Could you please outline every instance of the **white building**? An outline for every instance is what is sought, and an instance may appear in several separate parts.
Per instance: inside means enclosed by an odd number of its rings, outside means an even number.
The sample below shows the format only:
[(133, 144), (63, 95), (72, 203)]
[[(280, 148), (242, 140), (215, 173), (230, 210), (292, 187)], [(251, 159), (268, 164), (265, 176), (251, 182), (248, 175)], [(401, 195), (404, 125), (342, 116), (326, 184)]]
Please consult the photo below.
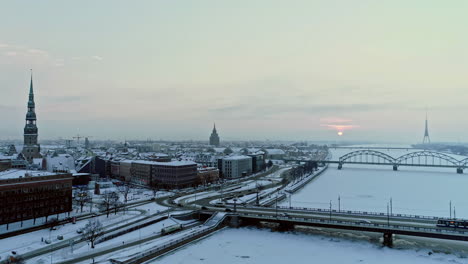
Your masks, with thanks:
[(222, 163), (222, 167), (223, 177), (228, 178), (238, 178), (242, 176), (243, 174), (248, 175), (252, 174), (252, 158), (248, 156), (238, 155), (240, 156), (232, 156), (224, 158)]

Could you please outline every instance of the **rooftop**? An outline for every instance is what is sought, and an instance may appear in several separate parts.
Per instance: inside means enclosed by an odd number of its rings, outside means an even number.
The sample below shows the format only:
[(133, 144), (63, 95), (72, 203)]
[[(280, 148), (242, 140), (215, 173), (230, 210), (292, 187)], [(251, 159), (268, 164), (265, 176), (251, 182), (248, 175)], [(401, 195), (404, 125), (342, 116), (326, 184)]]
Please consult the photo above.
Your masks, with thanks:
[(196, 165), (196, 163), (192, 161), (179, 161), (161, 162), (152, 161), (140, 160), (134, 160), (133, 163), (147, 164), (152, 165), (171, 166), (179, 166), (192, 165)]
[(239, 160), (248, 159), (252, 159), (251, 157), (242, 155), (237, 155), (235, 156), (230, 156), (223, 159), (226, 160)]
[(7, 179), (14, 179), (24, 177), (28, 174), (28, 176), (34, 177), (43, 176), (49, 176), (58, 174), (44, 171), (42, 171), (22, 170), (16, 169), (11, 169), (0, 172), (0, 180)]

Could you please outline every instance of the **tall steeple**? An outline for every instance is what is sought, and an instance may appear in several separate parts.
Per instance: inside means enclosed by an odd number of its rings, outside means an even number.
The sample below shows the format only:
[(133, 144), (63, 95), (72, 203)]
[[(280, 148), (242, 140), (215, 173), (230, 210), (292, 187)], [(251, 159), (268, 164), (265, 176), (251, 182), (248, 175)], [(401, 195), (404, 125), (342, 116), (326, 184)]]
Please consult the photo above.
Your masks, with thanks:
[(217, 132), (215, 122), (214, 125), (209, 141), (210, 143), (210, 145), (215, 146), (219, 146), (220, 144), (220, 140), (218, 135)]
[(428, 129), (428, 122), (427, 113), (426, 111), (425, 127), (425, 131), (423, 139), (423, 144), (430, 144), (430, 139)]
[(29, 94), (29, 99), (27, 105), (26, 123), (24, 129), (24, 145), (22, 153), (25, 157), (27, 161), (31, 163), (34, 158), (41, 158), (40, 151), (40, 146), (38, 143), (38, 129), (36, 123), (37, 120), (35, 110), (35, 106), (33, 86), (32, 69), (31, 71), (31, 76)]

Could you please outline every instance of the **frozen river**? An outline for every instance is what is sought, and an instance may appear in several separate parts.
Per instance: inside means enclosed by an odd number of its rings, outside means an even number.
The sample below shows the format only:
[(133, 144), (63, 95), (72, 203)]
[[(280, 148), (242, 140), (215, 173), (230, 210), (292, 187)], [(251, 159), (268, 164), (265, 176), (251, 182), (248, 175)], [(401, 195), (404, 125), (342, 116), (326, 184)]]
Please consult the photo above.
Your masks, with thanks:
[[(328, 208), (331, 199), (333, 209), (338, 209), (338, 197), (340, 197), (341, 210), (350, 210), (387, 212), (387, 203), (392, 199), (393, 214), (413, 214), (448, 217), (450, 213), (449, 206), (451, 200), (456, 210), (456, 216), (468, 218), (467, 188), (468, 184), (468, 174), (457, 174), (451, 169), (437, 169), (417, 167), (400, 167), (398, 171), (393, 171), (390, 166), (345, 165), (342, 170), (338, 170), (335, 165), (331, 165), (327, 171), (292, 196), (291, 201), (292, 206)], [(289, 204), (287, 200), (283, 205)]]
[(408, 250), (384, 248), (375, 243), (369, 243), (364, 241), (318, 235), (312, 235), (301, 233), (284, 233), (274, 232), (264, 229), (242, 228), (238, 229), (225, 229), (207, 238), (187, 246), (171, 254), (147, 263), (148, 264), (165, 263), (182, 264), (212, 264), (225, 263), (254, 264), (313, 263), (367, 263), (372, 264), (376, 263), (383, 264), (406, 263), (416, 264), (439, 263), (466, 263), (466, 260), (450, 254), (432, 253), (430, 249)]

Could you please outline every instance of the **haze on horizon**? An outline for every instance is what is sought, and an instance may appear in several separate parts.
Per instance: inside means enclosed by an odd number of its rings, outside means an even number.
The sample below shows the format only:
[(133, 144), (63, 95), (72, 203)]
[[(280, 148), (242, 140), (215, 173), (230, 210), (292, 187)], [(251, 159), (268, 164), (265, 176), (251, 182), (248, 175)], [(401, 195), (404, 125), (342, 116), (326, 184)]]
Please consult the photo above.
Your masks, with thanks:
[[(26, 110), (30, 68), (34, 69), (34, 86), (40, 138), (70, 138), (78, 133), (96, 138), (182, 139), (207, 140), (215, 121), (221, 139), (352, 140), (420, 142), (423, 136), (425, 115), (428, 108), (430, 137), (434, 141), (468, 141), (465, 136), (468, 87), (466, 72), (468, 68), (467, 1), (370, 1), (283, 1), (263, 0), (241, 1), (141, 1), (135, 2), (111, 0), (77, 2), (44, 0), (40, 1), (3, 1), (0, 13), (2, 24), (0, 28), (0, 139), (21, 138)], [(343, 136), (338, 137), (337, 130), (344, 130)]]

